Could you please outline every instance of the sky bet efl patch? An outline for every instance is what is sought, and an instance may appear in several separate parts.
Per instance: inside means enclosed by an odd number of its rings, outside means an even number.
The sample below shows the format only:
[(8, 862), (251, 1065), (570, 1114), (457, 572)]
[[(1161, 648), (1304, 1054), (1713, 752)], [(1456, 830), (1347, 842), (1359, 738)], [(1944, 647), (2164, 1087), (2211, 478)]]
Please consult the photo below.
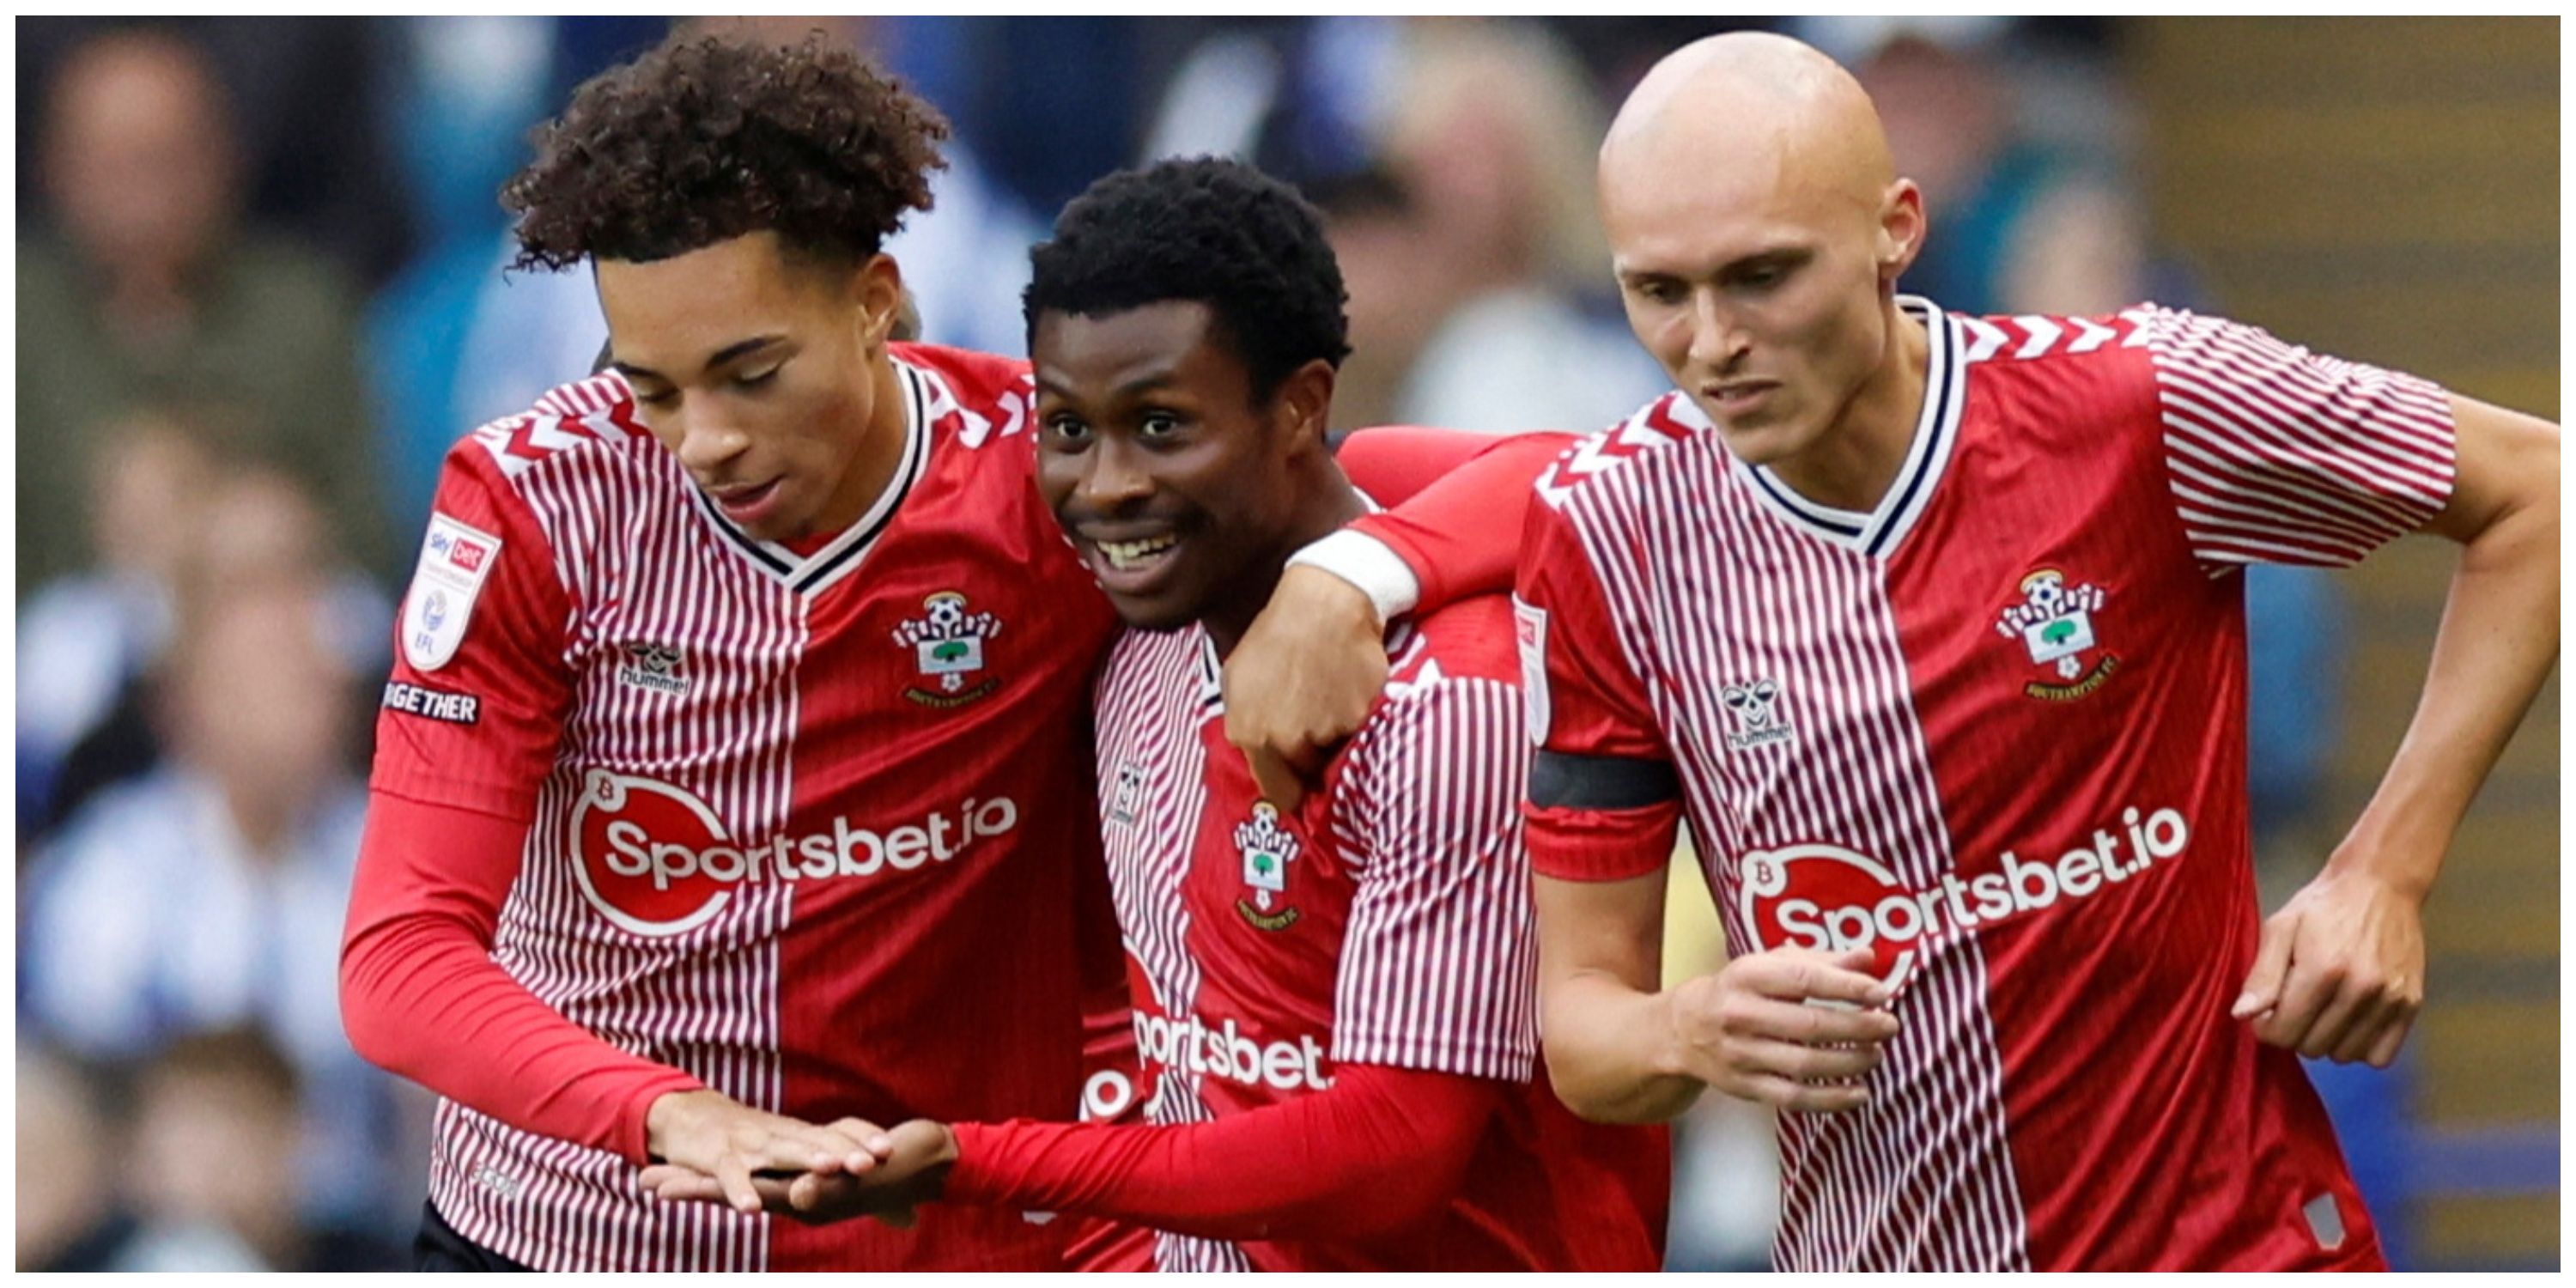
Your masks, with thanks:
[(497, 559), (501, 540), (440, 513), (433, 512), (417, 569), (404, 606), (401, 633), (405, 656), (418, 671), (434, 671), (452, 659), (464, 636), (474, 605)]

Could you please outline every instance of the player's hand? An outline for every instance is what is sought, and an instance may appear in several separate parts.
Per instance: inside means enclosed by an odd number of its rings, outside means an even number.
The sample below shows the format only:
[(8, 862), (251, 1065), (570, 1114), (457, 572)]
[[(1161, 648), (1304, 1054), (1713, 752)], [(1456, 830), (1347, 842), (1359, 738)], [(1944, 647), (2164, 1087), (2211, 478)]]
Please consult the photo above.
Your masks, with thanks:
[[(1882, 1045), (1897, 1034), (1899, 1023), (1885, 1007), (1894, 990), (1867, 971), (1874, 957), (1864, 949), (1832, 955), (1803, 949), (1777, 949), (1736, 958), (1718, 972), (1680, 984), (1671, 995), (1670, 1016), (1682, 1071), (1732, 1096), (1782, 1109), (1816, 1113), (1848, 1112), (1869, 1102), (1866, 1076), (1882, 1061)], [(1811, 1001), (1840, 1002), (1846, 1007), (1810, 1005)]]
[(726, 1203), (747, 1214), (763, 1208), (753, 1175), (762, 1172), (834, 1174), (872, 1171), (892, 1148), (887, 1133), (853, 1118), (827, 1128), (753, 1108), (710, 1089), (663, 1094), (648, 1109), (648, 1149), (654, 1158), (713, 1179)]
[(2365, 1060), (2380, 1068), (2393, 1062), (2422, 1004), (2425, 964), (2420, 897), (2377, 877), (2328, 869), (2263, 924), (2256, 962), (2230, 1014), (2236, 1019), (2252, 1021), (2254, 1034), (2264, 1043), (2343, 1063)]
[(1336, 574), (1300, 564), (1286, 569), (1270, 600), (1227, 659), (1222, 678), (1228, 741), (1245, 754), (1263, 797), (1284, 809), (1294, 807), (1328, 761), (1332, 748), (1359, 728), (1377, 701), (1389, 672), (1382, 624), (1368, 596)]
[[(948, 1168), (956, 1158), (954, 1137), (943, 1125), (915, 1119), (884, 1134), (889, 1142), (889, 1157), (864, 1172), (761, 1174), (751, 1178), (761, 1210), (814, 1226), (868, 1215), (900, 1229), (915, 1224), (917, 1205), (940, 1198)], [(661, 1163), (642, 1170), (641, 1186), (666, 1201), (730, 1203), (718, 1179), (685, 1167)], [(852, 1119), (832, 1125), (855, 1134), (879, 1131), (872, 1125)]]

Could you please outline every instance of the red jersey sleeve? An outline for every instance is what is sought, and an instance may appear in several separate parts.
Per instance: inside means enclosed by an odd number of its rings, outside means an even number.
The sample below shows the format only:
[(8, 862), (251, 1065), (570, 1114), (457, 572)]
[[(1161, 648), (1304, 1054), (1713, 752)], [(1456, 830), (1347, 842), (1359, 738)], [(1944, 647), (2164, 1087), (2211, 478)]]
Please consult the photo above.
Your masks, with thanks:
[(2150, 307), (2140, 317), (2156, 375), (2156, 412), (2172, 499), (2199, 561), (2213, 573), (2255, 561), (2338, 566), (2355, 563), (2381, 544), (2423, 526), (2447, 503), (2456, 477), (2456, 430), (2444, 390), (2416, 377), (2314, 353), (2243, 324)]
[(398, 615), (395, 660), (377, 724), (372, 787), (422, 802), (460, 807), (525, 822), (533, 818), (538, 788), (552, 766), (573, 692), (563, 647), (572, 614), (547, 541), (533, 516), (498, 474), (481, 443), (469, 437), (449, 454), (412, 582)]
[(1352, 1239), (1391, 1231), (1425, 1218), (1457, 1190), (1485, 1122), (1500, 1102), (1500, 1084), (1450, 1075), (1366, 1065), (1344, 1065), (1327, 1090), (1204, 1123), (1146, 1127), (1028, 1121), (954, 1125), (959, 1155), (946, 1182), (945, 1197), (953, 1201), (1097, 1216), (1214, 1239)]
[(1350, 527), (1387, 545), (1413, 571), (1421, 587), (1415, 613), (1424, 614), (1474, 595), (1502, 593), (1511, 587), (1513, 559), (1522, 538), (1514, 525), (1535, 479), (1573, 439), (1571, 435), (1547, 433), (1504, 436), (1399, 426), (1356, 431), (1344, 442), (1338, 457), (1354, 484), (1391, 509), (1356, 520)]
[(1621, 880), (1660, 870), (1669, 860), (1676, 840), (1680, 810), (1678, 781), (1641, 675), (1581, 535), (1559, 505), (1540, 493), (1528, 501), (1514, 611), (1530, 740), (1535, 748), (1525, 808), (1527, 845), (1535, 874), (1567, 880)]
[(369, 1061), (513, 1126), (646, 1161), (646, 1111), (659, 1094), (702, 1088), (699, 1079), (617, 1048), (564, 1018), (491, 960), (490, 949), (501, 906), (518, 874), (527, 825), (468, 810), (424, 804), (378, 790), (371, 801), (343, 943), (340, 984), (343, 1022), (353, 1047)]
[(493, 961), (490, 952), (502, 905), (518, 875), (539, 785), (553, 765), (573, 689), (562, 646), (572, 615), (543, 533), (474, 439), (466, 439), (449, 456), (418, 563), (397, 622), (396, 660), (378, 721), (372, 802), (352, 891), (340, 965), (343, 1021), (354, 1047), (367, 1059), (470, 1108), (518, 1127), (645, 1161), (645, 1113), (656, 1096), (703, 1086), (692, 1076), (623, 1051), (560, 1016)]

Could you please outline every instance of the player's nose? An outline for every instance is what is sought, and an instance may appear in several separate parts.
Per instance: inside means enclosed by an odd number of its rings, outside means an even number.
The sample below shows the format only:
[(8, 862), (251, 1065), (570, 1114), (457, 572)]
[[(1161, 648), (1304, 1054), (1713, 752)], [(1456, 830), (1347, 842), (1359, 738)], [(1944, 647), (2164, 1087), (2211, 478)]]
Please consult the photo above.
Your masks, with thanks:
[(744, 451), (751, 441), (748, 432), (726, 421), (703, 417), (692, 417), (681, 426), (676, 451), (682, 465), (700, 479), (721, 478), (724, 466)]
[(1740, 357), (1745, 345), (1742, 331), (1727, 309), (1723, 307), (1714, 290), (1703, 287), (1695, 291), (1690, 312), (1690, 343), (1686, 354), (1694, 370), (1712, 374), (1724, 371)]
[(1138, 450), (1114, 435), (1104, 436), (1086, 456), (1077, 491), (1077, 500), (1087, 509), (1096, 514), (1114, 514), (1149, 496), (1154, 489), (1154, 482)]

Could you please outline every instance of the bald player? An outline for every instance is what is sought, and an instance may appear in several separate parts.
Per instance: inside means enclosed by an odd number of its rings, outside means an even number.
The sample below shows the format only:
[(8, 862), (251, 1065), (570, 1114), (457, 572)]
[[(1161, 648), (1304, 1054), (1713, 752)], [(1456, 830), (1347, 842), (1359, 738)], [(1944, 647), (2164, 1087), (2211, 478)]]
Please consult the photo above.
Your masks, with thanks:
[[(1541, 938), (1542, 1029), (1555, 1088), (1582, 1115), (1615, 1122), (1669, 1119), (1709, 1087), (1779, 1108), (1784, 1192), (1775, 1259), (1783, 1269), (2374, 1269), (2384, 1259), (2298, 1055), (2389, 1063), (2424, 997), (2421, 907), (2462, 815), (2556, 658), (2558, 427), (2396, 373), (2313, 354), (2246, 326), (2148, 305), (2093, 318), (1965, 318), (1896, 289), (1929, 232), (1918, 187), (1894, 173), (1872, 104), (1841, 67), (1786, 38), (1734, 34), (1696, 43), (1660, 63), (1625, 104), (1601, 153), (1600, 200), (1628, 319), (1678, 389), (1569, 451), (1536, 488), (1516, 605), (1536, 753), (1527, 804)], [(2247, 817), (2243, 565), (2256, 560), (2343, 566), (2418, 528), (2464, 547), (2416, 719), (2377, 792), (2312, 884), (2258, 925)], [(1724, 970), (1658, 991), (1664, 869), (1686, 814), (1734, 949)]]

